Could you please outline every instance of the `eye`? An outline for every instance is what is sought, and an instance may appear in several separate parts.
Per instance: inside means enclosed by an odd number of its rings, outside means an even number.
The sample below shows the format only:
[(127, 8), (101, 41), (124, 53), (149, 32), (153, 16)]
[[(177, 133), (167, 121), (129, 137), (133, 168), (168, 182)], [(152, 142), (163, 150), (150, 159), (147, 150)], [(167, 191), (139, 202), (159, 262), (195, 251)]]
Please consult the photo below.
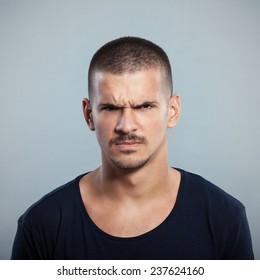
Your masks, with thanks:
[(153, 104), (149, 103), (145, 103), (137, 107), (137, 109), (146, 110), (152, 109), (154, 106)]
[(151, 109), (152, 107), (152, 105), (150, 104), (145, 104), (141, 107), (144, 109)]
[(100, 110), (105, 111), (112, 111), (117, 110), (119, 109), (115, 106), (111, 105), (109, 105), (102, 107), (102, 109)]

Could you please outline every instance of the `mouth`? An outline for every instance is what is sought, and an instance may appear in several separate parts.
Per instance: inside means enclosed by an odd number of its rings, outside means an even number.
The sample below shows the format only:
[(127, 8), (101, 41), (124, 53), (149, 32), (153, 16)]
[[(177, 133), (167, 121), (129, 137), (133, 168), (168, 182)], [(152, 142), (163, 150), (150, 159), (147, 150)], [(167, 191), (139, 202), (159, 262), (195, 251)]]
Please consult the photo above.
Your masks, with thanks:
[(111, 140), (109, 144), (112, 145), (113, 145), (118, 149), (123, 150), (127, 150), (132, 151), (139, 147), (140, 145), (145, 144), (145, 139), (143, 136), (139, 136), (132, 134), (128, 135), (119, 136)]
[(141, 144), (141, 142), (135, 141), (119, 141), (121, 142), (116, 142), (115, 145), (132, 145)]
[(142, 144), (141, 142), (131, 141), (125, 141), (123, 142), (119, 142), (115, 143), (116, 146), (120, 148), (133, 148)]
[(135, 141), (131, 140), (133, 141), (120, 141), (115, 143), (115, 146), (118, 151), (128, 154), (133, 153), (138, 151), (136, 150), (139, 150), (141, 144), (143, 144), (139, 141)]

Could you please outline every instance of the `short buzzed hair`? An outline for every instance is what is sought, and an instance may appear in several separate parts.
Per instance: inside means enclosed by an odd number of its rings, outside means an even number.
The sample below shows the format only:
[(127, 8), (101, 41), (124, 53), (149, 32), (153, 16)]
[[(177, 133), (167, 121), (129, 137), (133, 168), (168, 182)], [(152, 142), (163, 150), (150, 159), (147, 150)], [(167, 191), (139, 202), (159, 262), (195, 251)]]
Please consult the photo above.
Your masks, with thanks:
[(88, 87), (89, 97), (91, 98), (93, 91), (93, 77), (96, 72), (108, 72), (117, 75), (128, 73), (133, 73), (137, 71), (150, 69), (153, 68), (158, 68), (164, 73), (166, 87), (169, 89), (170, 95), (172, 94), (172, 77), (171, 66), (167, 55), (162, 48), (152, 42), (142, 38), (134, 37), (123, 37), (118, 39), (108, 42), (95, 53), (90, 63), (88, 74)]

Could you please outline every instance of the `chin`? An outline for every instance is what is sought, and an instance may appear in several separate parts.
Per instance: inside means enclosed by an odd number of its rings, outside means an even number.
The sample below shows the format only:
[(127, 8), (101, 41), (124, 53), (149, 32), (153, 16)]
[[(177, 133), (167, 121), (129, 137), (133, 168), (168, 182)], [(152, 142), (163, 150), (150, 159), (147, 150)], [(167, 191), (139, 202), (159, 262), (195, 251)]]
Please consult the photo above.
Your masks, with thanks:
[(111, 157), (111, 162), (119, 169), (126, 171), (134, 171), (140, 169), (146, 165), (149, 162), (150, 158), (148, 158), (140, 160), (122, 160), (112, 159)]

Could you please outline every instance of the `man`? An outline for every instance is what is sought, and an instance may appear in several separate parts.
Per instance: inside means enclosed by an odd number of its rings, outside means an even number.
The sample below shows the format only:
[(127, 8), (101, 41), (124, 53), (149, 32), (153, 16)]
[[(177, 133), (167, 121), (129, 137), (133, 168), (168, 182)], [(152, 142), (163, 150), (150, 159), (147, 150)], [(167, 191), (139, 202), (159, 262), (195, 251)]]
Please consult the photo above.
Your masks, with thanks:
[(167, 158), (167, 129), (176, 126), (180, 116), (180, 96), (172, 93), (172, 79), (170, 63), (166, 54), (160, 47), (149, 41), (133, 37), (126, 37), (109, 42), (97, 51), (90, 64), (88, 80), (89, 90), (89, 99), (83, 99), (83, 111), (88, 127), (95, 132), (101, 149), (102, 165), (94, 171), (81, 175), (74, 180), (48, 194), (30, 208), (19, 220), (12, 255), (12, 259), (254, 259), (250, 234), (244, 207), (241, 203), (214, 185), (197, 175), (169, 166)]

